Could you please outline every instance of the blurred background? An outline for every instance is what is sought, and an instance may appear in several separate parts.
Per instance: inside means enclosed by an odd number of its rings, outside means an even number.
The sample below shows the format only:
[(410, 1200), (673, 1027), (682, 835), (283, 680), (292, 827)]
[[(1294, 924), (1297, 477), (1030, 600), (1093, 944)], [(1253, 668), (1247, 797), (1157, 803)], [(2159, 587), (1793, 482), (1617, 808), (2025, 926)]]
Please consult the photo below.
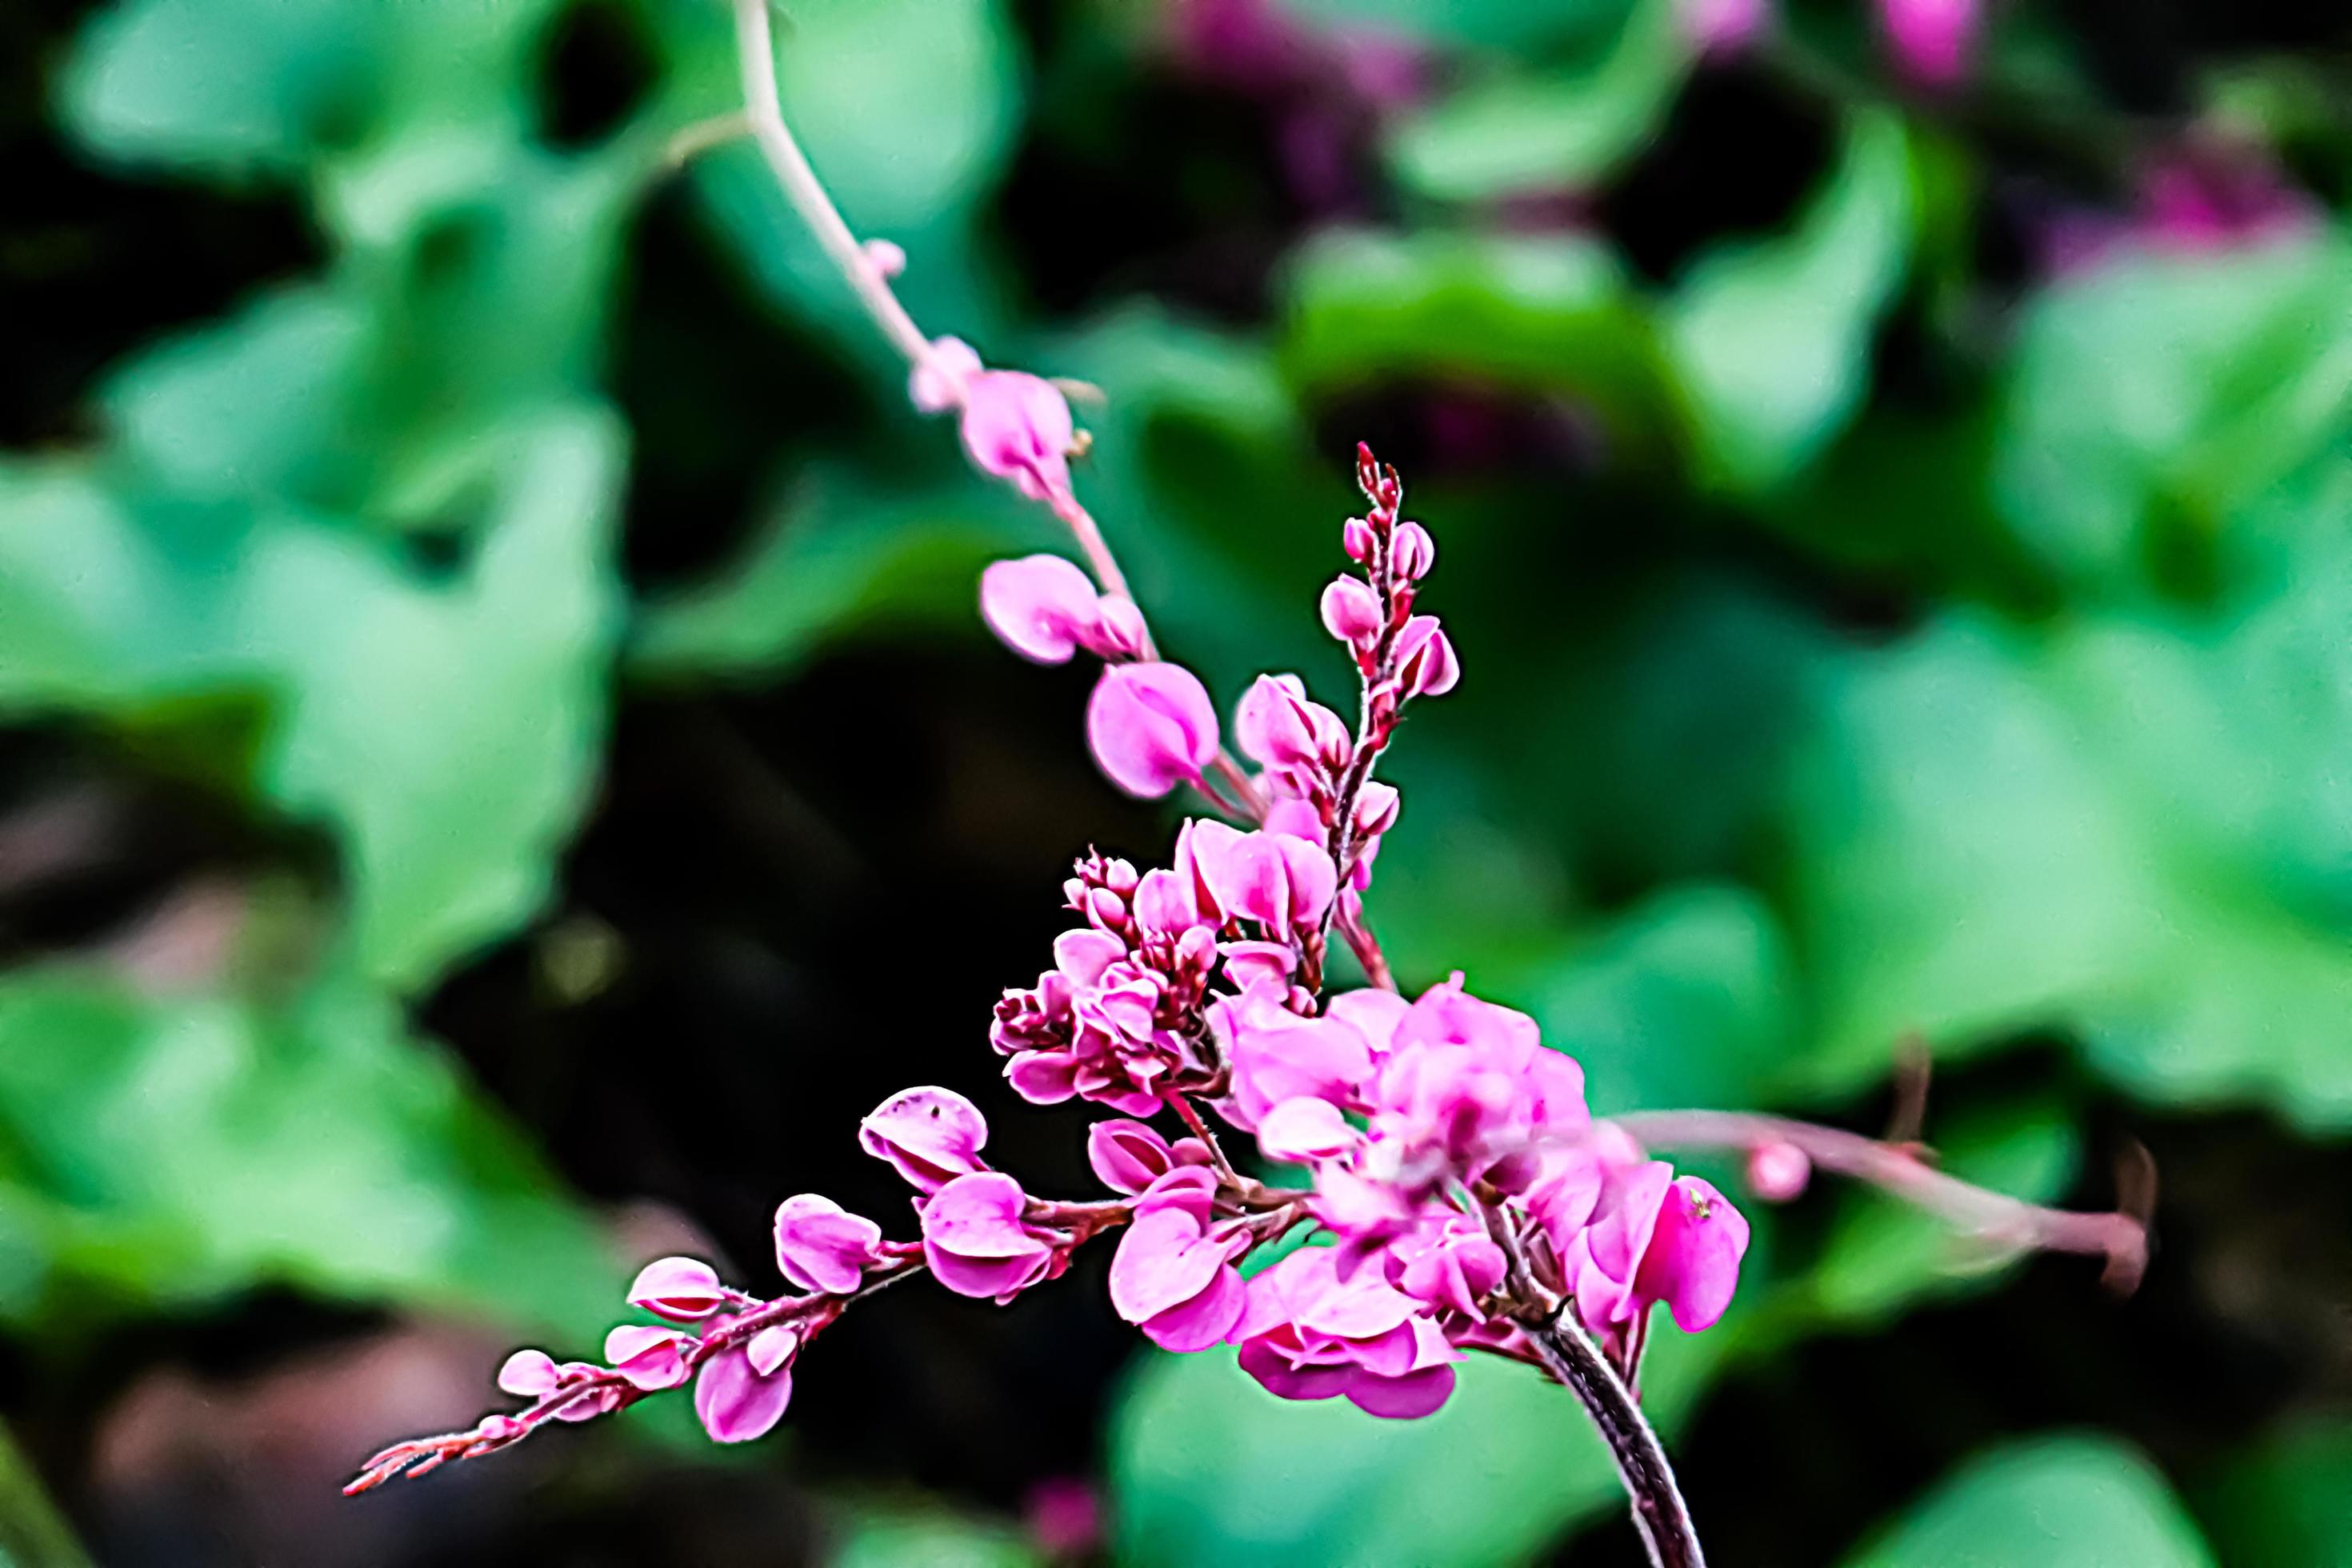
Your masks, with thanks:
[[(856, 226), (903, 245), (915, 314), (1006, 362), (1103, 387), (1081, 479), (1172, 650), (1229, 702), (1264, 668), (1343, 700), (1349, 677), (1316, 622), (1360, 437), (1404, 468), (1467, 679), (1405, 733), (1373, 914), (1410, 987), (1459, 967), (1585, 1062), (1595, 1107), (1759, 1106), (1883, 1130), (1906, 1039), (1936, 1062), (1926, 1130), (1953, 1170), (2031, 1198), (2105, 1207), (2134, 1140), (2162, 1171), (2158, 1257), (2126, 1302), (2081, 1258), (2006, 1261), (1833, 1182), (1768, 1211), (1726, 1324), (1654, 1352), (1647, 1393), (1721, 1563), (2316, 1568), (2352, 1563), (2352, 21), (2282, 0), (789, 0), (778, 30), (786, 106)], [(888, 1217), (903, 1196), (852, 1127), (889, 1089), (936, 1080), (982, 1100), (999, 1160), (1038, 1191), (1087, 1193), (1080, 1115), (1018, 1109), (984, 1043), (991, 1002), (1042, 968), (1072, 854), (1164, 855), (1174, 816), (1117, 797), (1083, 754), (1084, 669), (1024, 667), (977, 627), (979, 564), (1055, 542), (1035, 515), (962, 467), (741, 145), (674, 166), (670, 138), (734, 103), (728, 14), (712, 0), (10, 0), (0, 27), (0, 1558), (14, 1568), (458, 1565), (1636, 1563), (1615, 1484), (1570, 1400), (1497, 1363), (1420, 1424), (1272, 1400), (1229, 1359), (1158, 1355), (1111, 1316), (1096, 1259), (1007, 1310), (914, 1289), (861, 1308), (805, 1362), (781, 1435), (741, 1452), (701, 1444), (679, 1399), (349, 1502), (336, 1486), (383, 1442), (473, 1420), (512, 1344), (592, 1352), (638, 1262), (698, 1250), (769, 1289), (767, 1214), (803, 1189)]]

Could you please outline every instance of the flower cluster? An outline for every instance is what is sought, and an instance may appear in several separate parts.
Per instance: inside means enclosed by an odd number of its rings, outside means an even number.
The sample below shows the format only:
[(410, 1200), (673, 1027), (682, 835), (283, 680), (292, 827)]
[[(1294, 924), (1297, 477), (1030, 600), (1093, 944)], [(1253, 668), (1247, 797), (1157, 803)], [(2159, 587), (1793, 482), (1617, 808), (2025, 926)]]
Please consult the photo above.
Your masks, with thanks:
[[(1344, 1398), (1375, 1416), (1418, 1417), (1444, 1405), (1468, 1352), (1521, 1359), (1576, 1391), (1615, 1450), (1657, 1563), (1699, 1561), (1670, 1469), (1630, 1392), (1654, 1306), (1690, 1331), (1714, 1324), (1730, 1303), (1749, 1236), (1746, 1219), (1717, 1189), (1648, 1155), (1640, 1132), (1743, 1150), (1759, 1195), (1794, 1197), (1816, 1163), (1876, 1181), (1991, 1236), (2105, 1254), (2123, 1277), (2144, 1257), (2144, 1230), (2126, 1215), (2071, 1215), (2013, 1203), (1931, 1172), (1912, 1149), (1774, 1119), (1689, 1112), (1602, 1122), (1590, 1114), (1578, 1063), (1543, 1041), (1534, 1019), (1472, 994), (1458, 973), (1405, 1000), (1365, 919), (1364, 894), (1401, 800), (1372, 774), (1411, 702), (1450, 691), (1462, 669), (1445, 629), (1416, 603), (1436, 559), (1430, 531), (1402, 515), (1402, 481), (1360, 447), (1356, 478), (1368, 507), (1340, 529), (1351, 570), (1323, 589), (1319, 611), (1357, 676), (1353, 727), (1290, 674), (1262, 675), (1239, 699), (1232, 735), (1255, 771), (1224, 751), (1217, 710), (1199, 678), (1161, 656), (1095, 523), (1073, 493), (1070, 459), (1082, 447), (1060, 388), (1027, 373), (988, 369), (958, 340), (924, 338), (888, 290), (904, 254), (853, 237), (797, 163), (771, 91), (752, 93), (763, 148), (884, 331), (909, 357), (916, 405), (958, 416), (968, 457), (1066, 523), (1091, 572), (1052, 554), (995, 563), (981, 579), (982, 616), (1018, 655), (1050, 664), (1087, 653), (1105, 666), (1086, 710), (1087, 741), (1108, 778), (1139, 797), (1192, 787), (1209, 809), (1182, 824), (1162, 868), (1088, 853), (1064, 886), (1073, 921), (1034, 985), (1004, 992), (989, 1033), (1013, 1090), (1034, 1104), (1088, 1100), (1118, 1113), (1091, 1125), (1087, 1155), (1111, 1198), (1043, 1200), (982, 1158), (988, 1128), (972, 1102), (942, 1087), (908, 1089), (862, 1120), (857, 1142), (912, 1187), (916, 1236), (893, 1241), (882, 1225), (813, 1193), (789, 1197), (774, 1212), (774, 1263), (790, 1290), (767, 1299), (728, 1284), (709, 1262), (673, 1257), (646, 1266), (626, 1296), (648, 1318), (613, 1329), (600, 1363), (516, 1352), (498, 1383), (526, 1405), (450, 1434), (395, 1445), (372, 1458), (349, 1491), (508, 1447), (551, 1423), (586, 1420), (688, 1384), (705, 1430), (721, 1443), (760, 1437), (785, 1414), (799, 1357), (852, 1303), (919, 1271), (962, 1296), (1002, 1303), (1064, 1273), (1078, 1247), (1120, 1230), (1108, 1280), (1111, 1309), (1167, 1351), (1235, 1344), (1243, 1371), (1287, 1400)], [(756, 82), (770, 51), (764, 0), (736, 0), (739, 34)], [(1234, 1163), (1210, 1118), (1304, 1183), (1272, 1186)], [(1335, 931), (1370, 984), (1336, 992), (1326, 983)], [(1251, 1274), (1252, 1253), (1287, 1247)]]

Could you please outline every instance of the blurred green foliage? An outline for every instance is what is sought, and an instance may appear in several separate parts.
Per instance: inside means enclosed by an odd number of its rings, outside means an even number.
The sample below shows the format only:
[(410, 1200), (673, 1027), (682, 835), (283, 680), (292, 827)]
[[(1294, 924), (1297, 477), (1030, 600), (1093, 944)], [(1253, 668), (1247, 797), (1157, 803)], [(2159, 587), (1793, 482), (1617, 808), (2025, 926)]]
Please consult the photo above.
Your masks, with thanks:
[[(1323, 420), (1368, 398), (1466, 388), (1588, 421), (1596, 454), (1575, 486), (1451, 470), (1415, 495), (1444, 559), (1432, 589), (1465, 653), (1464, 691), (1413, 724), (1396, 764), (1410, 807), (1382, 861), (1375, 917), (1407, 974), (1463, 967), (1585, 1059), (1598, 1106), (1848, 1104), (1883, 1080), (1904, 1034), (1958, 1061), (2033, 1039), (2064, 1041), (2092, 1082), (2154, 1107), (2252, 1106), (2317, 1139), (2352, 1127), (2352, 244), (2331, 217), (2263, 242), (2189, 254), (2145, 245), (2018, 292), (1991, 330), (1952, 303), (1976, 174), (1952, 124), (1874, 94), (1838, 106), (1811, 187), (1764, 233), (1716, 234), (1655, 279), (1599, 224), (1548, 228), (1488, 221), (1511, 199), (1606, 184), (1647, 150), (1700, 67), (1658, 0), (1542, 5), (1315, 0), (1303, 17), (1390, 26), (1455, 54), (1458, 73), (1382, 136), (1403, 219), (1322, 228), (1290, 249), (1266, 325), (1213, 329), (1134, 300), (1045, 321), (991, 227), (1029, 117), (1065, 113), (997, 0), (799, 0), (782, 41), (785, 103), (855, 226), (906, 245), (908, 301), (928, 324), (1106, 390), (1083, 482), (1173, 648), (1230, 698), (1256, 668), (1297, 667), (1330, 698), (1344, 673), (1310, 618), (1347, 492)], [(402, 1009), (540, 913), (592, 796), (621, 685), (782, 682), (845, 638), (969, 637), (977, 565), (1053, 537), (895, 406), (897, 373), (744, 148), (668, 170), (667, 139), (732, 102), (725, 9), (702, 0), (639, 0), (652, 81), (620, 126), (585, 147), (551, 143), (530, 98), (551, 0), (118, 0), (99, 12), (58, 76), (57, 113), (89, 156), (144, 176), (297, 192), (326, 250), (320, 273), (140, 349), (106, 376), (92, 442), (0, 465), (0, 717), (83, 724), (332, 847), (333, 877), (302, 884), (292, 940), (188, 992), (59, 962), (0, 979), (0, 1318), (38, 1332), (92, 1315), (166, 1312), (274, 1281), (327, 1296), (474, 1310), (585, 1339), (612, 1315), (614, 1279), (588, 1220)], [(1442, 1415), (1402, 1426), (1270, 1399), (1216, 1355), (1142, 1363), (1109, 1436), (1122, 1562), (1509, 1563), (1616, 1504), (1602, 1455), (1568, 1404), (1500, 1363), (1475, 1365)], [(676, 177), (765, 301), (860, 375), (881, 433), (789, 467), (738, 557), (690, 585), (633, 595), (619, 566), (631, 446), (607, 363), (635, 214)], [(2344, 1560), (2345, 1446), (2335, 1427), (2291, 1435), (2193, 1489), (2212, 1547), (2143, 1459), (2097, 1436), (2025, 1441), (1972, 1461), (1906, 1511), (1856, 1564), (2314, 1564)], [(1990, 1274), (1916, 1215), (1847, 1193), (1826, 1236), (1784, 1248), (1760, 1215), (1756, 1266), (1721, 1331), (1658, 1346), (1647, 1399), (1671, 1432), (1717, 1378), (1814, 1334), (1863, 1332)], [(2028, 1197), (2082, 1193), (2081, 1089), (2065, 1084), (1937, 1130), (1952, 1166)], [(876, 1517), (843, 1562), (949, 1561), (928, 1522)], [(1120, 7), (1071, 7), (1095, 49), (1139, 53), (1150, 31)], [(1933, 396), (1882, 379), (1895, 320), (1935, 364)], [(1855, 626), (1829, 607), (1839, 593), (1895, 599), (1893, 624)], [(1019, 1562), (1017, 1546), (974, 1535), (955, 1561)]]

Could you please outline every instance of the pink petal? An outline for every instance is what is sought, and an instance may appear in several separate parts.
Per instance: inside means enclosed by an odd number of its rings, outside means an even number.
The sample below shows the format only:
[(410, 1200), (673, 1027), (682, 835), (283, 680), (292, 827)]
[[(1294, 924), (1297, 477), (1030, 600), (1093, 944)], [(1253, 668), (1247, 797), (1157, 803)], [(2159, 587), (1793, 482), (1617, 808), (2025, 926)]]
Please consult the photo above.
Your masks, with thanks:
[(704, 1363), (697, 1380), (694, 1395), (695, 1411), (711, 1439), (723, 1443), (749, 1441), (763, 1436), (778, 1423), (789, 1404), (792, 1385), (788, 1370), (763, 1377), (754, 1369), (745, 1350), (738, 1349), (719, 1353)]
[(861, 1121), (858, 1137), (862, 1149), (887, 1162), (919, 1191), (932, 1193), (955, 1177), (985, 1168), (977, 1152), (988, 1140), (985, 1122), (977, 1108), (961, 1095), (945, 1089), (931, 1087), (908, 1089), (890, 1098)]
[(726, 1305), (730, 1298), (711, 1266), (696, 1258), (674, 1257), (656, 1260), (643, 1268), (630, 1288), (626, 1299), (632, 1305), (675, 1321), (690, 1321), (704, 1318)]
[(1114, 784), (1130, 795), (1149, 799), (1165, 795), (1182, 783), (1196, 781), (1216, 754), (1219, 732), (1214, 709), (1199, 679), (1181, 667), (1164, 662), (1139, 662), (1108, 667), (1088, 702), (1087, 742), (1098, 764)]
[(1021, 559), (994, 562), (982, 574), (980, 597), (982, 616), (1000, 639), (1023, 657), (1042, 665), (1066, 662), (1084, 640), (1093, 635), (1100, 618), (1096, 589), (1083, 570), (1062, 557), (1043, 553)]

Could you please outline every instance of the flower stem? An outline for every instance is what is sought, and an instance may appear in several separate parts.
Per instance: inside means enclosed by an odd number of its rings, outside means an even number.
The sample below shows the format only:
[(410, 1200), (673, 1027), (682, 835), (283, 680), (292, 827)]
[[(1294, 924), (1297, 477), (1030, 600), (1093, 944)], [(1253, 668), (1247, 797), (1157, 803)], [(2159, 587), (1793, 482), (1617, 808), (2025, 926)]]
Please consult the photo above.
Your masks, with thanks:
[(2111, 1287), (2126, 1292), (2137, 1285), (2147, 1258), (2147, 1214), (2153, 1200), (2155, 1172), (2143, 1149), (2126, 1169), (2126, 1208), (2106, 1213), (2085, 1213), (2042, 1206), (1974, 1185), (1928, 1165), (1908, 1146), (1885, 1142), (1849, 1131), (1774, 1116), (1713, 1110), (1668, 1110), (1623, 1114), (1612, 1120), (1643, 1146), (1711, 1147), (1748, 1150), (1775, 1144), (1791, 1145), (1822, 1168), (1871, 1183), (1972, 1233), (2017, 1247), (2090, 1254), (2106, 1258), (2105, 1280)]
[(1565, 1309), (1540, 1325), (1526, 1325), (1523, 1330), (1545, 1369), (1580, 1399), (1608, 1447), (1632, 1501), (1633, 1519), (1654, 1568), (1704, 1568), (1704, 1554), (1665, 1452), (1629, 1390)]

